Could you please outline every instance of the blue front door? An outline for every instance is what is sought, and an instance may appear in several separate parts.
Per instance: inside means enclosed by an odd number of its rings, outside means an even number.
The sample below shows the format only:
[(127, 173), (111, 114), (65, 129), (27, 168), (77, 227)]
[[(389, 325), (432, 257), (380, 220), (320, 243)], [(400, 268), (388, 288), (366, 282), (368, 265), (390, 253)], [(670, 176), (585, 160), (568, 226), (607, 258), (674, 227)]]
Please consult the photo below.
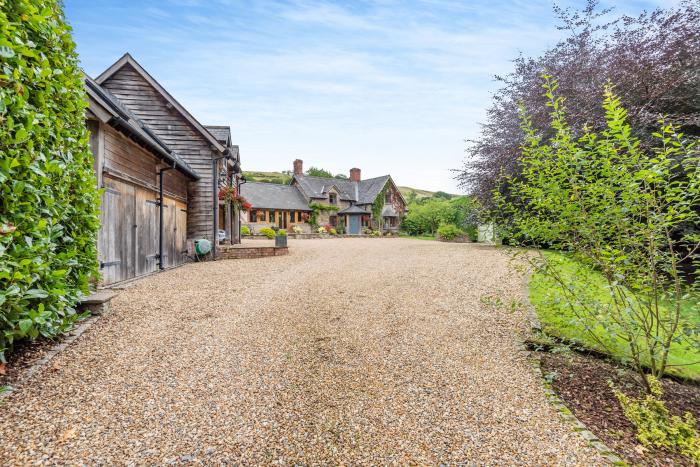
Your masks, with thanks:
[(355, 215), (351, 215), (350, 217), (349, 215), (349, 233), (352, 234), (359, 234), (360, 232), (360, 216)]

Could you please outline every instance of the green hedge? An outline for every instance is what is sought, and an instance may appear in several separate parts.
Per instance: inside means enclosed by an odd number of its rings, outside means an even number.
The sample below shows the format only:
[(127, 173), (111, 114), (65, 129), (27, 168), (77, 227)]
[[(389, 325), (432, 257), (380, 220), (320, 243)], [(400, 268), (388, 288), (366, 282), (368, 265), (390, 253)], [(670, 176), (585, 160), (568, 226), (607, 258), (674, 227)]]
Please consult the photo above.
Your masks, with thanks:
[(4, 360), (4, 353), (18, 339), (54, 336), (69, 329), (77, 318), (75, 304), (97, 276), (96, 235), (99, 225), (99, 200), (84, 119), (85, 101), (82, 80), (70, 28), (65, 23), (60, 3), (50, 0), (0, 0), (0, 360)]

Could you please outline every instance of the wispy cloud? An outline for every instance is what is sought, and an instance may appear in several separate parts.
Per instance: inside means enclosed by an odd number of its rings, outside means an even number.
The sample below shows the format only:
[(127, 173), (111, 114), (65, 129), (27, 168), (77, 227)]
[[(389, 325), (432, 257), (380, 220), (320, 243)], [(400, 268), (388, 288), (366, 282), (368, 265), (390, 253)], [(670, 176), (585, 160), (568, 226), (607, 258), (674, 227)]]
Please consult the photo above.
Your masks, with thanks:
[[(449, 170), (461, 164), (465, 138), (475, 136), (494, 88), (493, 74), (508, 72), (517, 53), (535, 54), (560, 39), (548, 2), (517, 0), (421, 0), (409, 1), (387, 0), (340, 2), (313, 0), (246, 1), (238, 0), (147, 0), (137, 3), (112, 0), (65, 0), (68, 20), (72, 23), (85, 71), (95, 76), (128, 50), (204, 124), (231, 124), (246, 169), (288, 169), (293, 158), (301, 157), (313, 165), (344, 173), (350, 166), (360, 166), (367, 176), (391, 173), (399, 183), (431, 189), (456, 190)], [(655, 5), (643, 0), (615, 2), (629, 14)], [(570, 0), (564, 4), (582, 5), (583, 1)]]

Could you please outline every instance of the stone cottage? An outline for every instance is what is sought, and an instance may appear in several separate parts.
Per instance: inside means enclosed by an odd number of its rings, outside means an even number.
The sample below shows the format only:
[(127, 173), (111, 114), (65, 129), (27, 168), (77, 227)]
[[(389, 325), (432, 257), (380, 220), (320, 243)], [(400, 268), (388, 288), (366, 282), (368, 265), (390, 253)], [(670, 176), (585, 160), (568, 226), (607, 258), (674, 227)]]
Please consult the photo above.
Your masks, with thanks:
[[(289, 185), (283, 185), (264, 183), (246, 183), (241, 186), (241, 193), (253, 207), (243, 218), (243, 223), (255, 232), (264, 227), (273, 226), (292, 230), (297, 225), (305, 232), (311, 232), (313, 223), (320, 226), (328, 224), (345, 233), (359, 235), (366, 228), (390, 232), (398, 231), (402, 218), (406, 211), (406, 202), (389, 174), (388, 175), (362, 180), (360, 168), (351, 168), (348, 179), (318, 177), (305, 175), (303, 171), (303, 161), (298, 159), (293, 162), (293, 176)], [(375, 219), (374, 210), (375, 203), (381, 205), (380, 216)]]

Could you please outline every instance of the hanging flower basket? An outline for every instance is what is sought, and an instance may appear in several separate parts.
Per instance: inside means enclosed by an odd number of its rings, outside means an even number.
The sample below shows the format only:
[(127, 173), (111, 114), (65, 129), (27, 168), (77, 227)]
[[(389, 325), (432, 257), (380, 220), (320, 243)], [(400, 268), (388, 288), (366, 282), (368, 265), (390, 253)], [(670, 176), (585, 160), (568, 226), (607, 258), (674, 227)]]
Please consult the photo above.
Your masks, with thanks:
[(222, 187), (224, 188), (220, 188), (218, 195), (218, 199), (224, 201), (222, 200), (228, 201), (230, 202), (234, 200), (238, 195), (237, 191), (235, 187)]

